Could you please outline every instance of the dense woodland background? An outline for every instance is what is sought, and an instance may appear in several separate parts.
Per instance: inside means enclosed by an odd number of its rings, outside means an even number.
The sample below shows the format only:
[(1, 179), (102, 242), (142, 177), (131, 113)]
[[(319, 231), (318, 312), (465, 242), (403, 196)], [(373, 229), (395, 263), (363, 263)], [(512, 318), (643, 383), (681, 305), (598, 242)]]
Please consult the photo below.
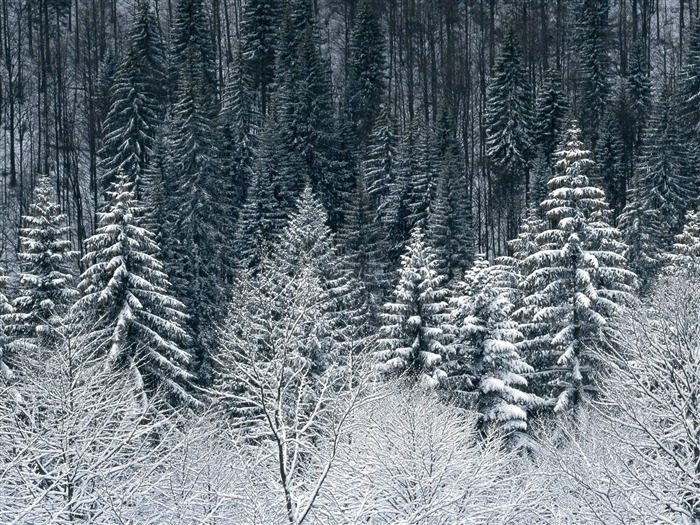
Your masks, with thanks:
[(700, 332), (698, 296), (700, 289), (700, 2), (679, 0), (357, 1), (323, 0), (2, 0), (0, 18), (0, 521), (10, 523), (401, 523), (700, 523)]

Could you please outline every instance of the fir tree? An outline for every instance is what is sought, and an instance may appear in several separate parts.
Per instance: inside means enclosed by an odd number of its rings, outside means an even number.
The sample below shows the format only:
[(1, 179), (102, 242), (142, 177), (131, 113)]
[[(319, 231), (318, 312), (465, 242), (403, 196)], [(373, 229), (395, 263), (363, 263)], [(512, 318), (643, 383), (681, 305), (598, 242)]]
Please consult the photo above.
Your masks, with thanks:
[(101, 182), (103, 190), (107, 190), (121, 170), (133, 184), (138, 198), (143, 196), (142, 186), (145, 172), (151, 156), (157, 131), (164, 114), (165, 84), (166, 77), (164, 47), (160, 38), (156, 19), (147, 0), (139, 0), (129, 39), (126, 55), (115, 74), (110, 94), (110, 108), (103, 125), (103, 144), (100, 152), (102, 173)]
[(444, 278), (437, 271), (437, 258), (432, 249), (424, 243), (422, 232), (418, 227), (413, 230), (407, 252), (403, 255), (399, 281), (394, 291), (394, 301), (385, 305), (383, 314), (384, 324), (380, 330), (379, 349), (376, 353), (376, 358), (380, 361), (379, 370), (388, 374), (399, 374), (411, 380), (430, 387), (437, 387), (445, 375), (439, 367), (447, 356), (446, 352), (447, 334), (443, 328), (447, 321), (447, 291), (442, 285)]
[(520, 49), (517, 43), (514, 31), (510, 29), (505, 38), (493, 72), (487, 93), (487, 104), (485, 112), (486, 152), (497, 191), (504, 196), (501, 205), (506, 208), (508, 229), (513, 233), (517, 227), (522, 206), (521, 197), (523, 189), (526, 198), (529, 184), (529, 169), (533, 154), (531, 93), (523, 67)]
[(611, 208), (613, 221), (622, 211), (626, 203), (627, 181), (627, 158), (623, 139), (624, 135), (618, 116), (609, 110), (604, 117), (600, 127), (600, 131), (596, 147), (596, 173), (591, 174), (592, 182), (604, 190)]
[(483, 432), (494, 430), (506, 435), (527, 429), (527, 408), (537, 399), (523, 390), (527, 387), (527, 381), (523, 375), (534, 370), (520, 358), (517, 345), (522, 338), (517, 323), (510, 318), (514, 308), (506, 291), (500, 288), (499, 270), (480, 257), (472, 270), (468, 271), (461, 286), (466, 294), (450, 300), (458, 337), (452, 346), (458, 349), (456, 358), (450, 363), (460, 380), (463, 399), (469, 400), (471, 405), (476, 407), (480, 414), (480, 427)]
[(362, 0), (359, 6), (354, 23), (351, 38), (346, 91), (347, 106), (354, 129), (355, 135), (360, 145), (364, 145), (380, 112), (380, 108), (385, 89), (385, 44), (379, 21), (371, 8), (368, 0)]
[(386, 206), (391, 188), (396, 178), (399, 138), (396, 123), (391, 115), (388, 104), (383, 104), (370, 136), (366, 155), (362, 166), (369, 196), (373, 206), (381, 217)]
[(677, 102), (669, 87), (665, 86), (659, 95), (646, 132), (644, 135), (641, 156), (638, 163), (638, 178), (637, 182), (639, 195), (646, 199), (645, 208), (659, 211), (663, 229), (666, 233), (661, 249), (668, 250), (674, 234), (681, 230), (684, 214), (698, 194), (694, 180), (695, 163), (687, 142), (679, 139), (682, 135), (682, 129), (680, 125)]
[(570, 105), (561, 85), (560, 72), (551, 69), (546, 72), (542, 86), (537, 91), (534, 122), (535, 136), (535, 144), (550, 166), (552, 156), (563, 137), (570, 114)]
[(192, 398), (184, 386), (191, 376), (186, 370), (190, 355), (183, 348), (189, 338), (183, 328), (186, 318), (183, 304), (168, 294), (169, 281), (158, 258), (158, 247), (153, 238), (153, 234), (139, 225), (142, 209), (137, 201), (125, 176), (120, 175), (110, 191), (110, 202), (105, 212), (99, 214), (100, 226), (85, 243), (87, 252), (82, 261), (87, 268), (80, 277), (78, 288), (83, 294), (73, 307), (75, 325), (88, 328), (83, 344), (97, 355), (102, 354), (108, 366), (123, 371), (135, 386), (151, 397), (160, 390), (169, 397), (169, 402), (191, 402)]
[(589, 185), (587, 174), (593, 167), (590, 151), (584, 150), (577, 127), (572, 127), (565, 147), (557, 153), (557, 175), (549, 181), (550, 195), (542, 204), (551, 227), (537, 235), (539, 250), (525, 259), (524, 264), (531, 269), (522, 284), (526, 293), (523, 310), (532, 314), (528, 321), (538, 345), (527, 344), (532, 353), (526, 356), (536, 369), (540, 378), (549, 378), (548, 383), (539, 385), (543, 395), (556, 397), (555, 411), (567, 410), (579, 403), (585, 393), (593, 390), (597, 364), (592, 354), (593, 349), (601, 350), (614, 341), (612, 319), (620, 305), (632, 299), (635, 276), (628, 270), (622, 253), (625, 247), (619, 240), (620, 232), (606, 221), (607, 206), (601, 189)]
[(251, 80), (252, 88), (256, 95), (256, 99), (261, 115), (266, 116), (268, 112), (271, 93), (271, 87), (274, 80), (276, 56), (277, 33), (281, 18), (281, 9), (278, 0), (250, 0), (245, 5), (241, 22), (242, 46), (246, 74)]
[(675, 241), (672, 252), (666, 255), (666, 261), (672, 268), (692, 271), (697, 272), (700, 267), (700, 212), (693, 210), (689, 210), (686, 214), (685, 224), (681, 233), (675, 236)]
[(700, 129), (700, 19), (696, 18), (691, 27), (688, 37), (688, 47), (685, 58), (685, 64), (682, 71), (682, 87), (684, 128), (689, 135), (693, 132), (694, 137)]
[(69, 307), (77, 299), (78, 293), (73, 284), (77, 253), (72, 251), (66, 223), (66, 215), (61, 213), (60, 208), (52, 199), (49, 177), (42, 177), (34, 191), (34, 201), (30, 209), (31, 214), (24, 217), (24, 226), (20, 233), (21, 248), (18, 254), (22, 269), (18, 296), (13, 300), (14, 316), (8, 316), (7, 322), (11, 325), (7, 327), (13, 337), (14, 343), (22, 347), (22, 351), (36, 353), (39, 347), (50, 348), (50, 342), (55, 341)]
[(581, 0), (578, 33), (579, 62), (582, 76), (580, 113), (585, 135), (590, 138), (593, 145), (597, 143), (598, 131), (606, 110), (610, 93), (611, 61), (608, 53), (609, 43), (608, 0)]

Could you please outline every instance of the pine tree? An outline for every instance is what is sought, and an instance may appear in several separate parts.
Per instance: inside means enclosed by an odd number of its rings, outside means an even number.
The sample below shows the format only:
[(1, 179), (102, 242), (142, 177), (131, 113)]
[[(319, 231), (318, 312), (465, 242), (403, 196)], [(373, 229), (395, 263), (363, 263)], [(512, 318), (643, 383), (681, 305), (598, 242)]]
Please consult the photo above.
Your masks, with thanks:
[(256, 94), (256, 102), (260, 110), (260, 114), (264, 117), (268, 114), (271, 91), (271, 87), (274, 80), (276, 56), (277, 33), (281, 18), (281, 9), (278, 0), (250, 0), (245, 4), (241, 23), (242, 47), (245, 63), (246, 74), (252, 79), (252, 88)]
[(348, 67), (348, 78), (346, 84), (346, 92), (347, 106), (354, 129), (355, 135), (360, 145), (366, 144), (368, 137), (379, 114), (385, 90), (385, 45), (382, 31), (376, 16), (371, 7), (368, 0), (362, 0), (359, 6), (352, 31)]
[(591, 143), (595, 146), (597, 142), (599, 127), (602, 122), (607, 106), (611, 88), (609, 82), (611, 75), (611, 61), (609, 55), (609, 43), (608, 0), (582, 0), (578, 31), (578, 39), (579, 61), (582, 76), (581, 95), (581, 105), (579, 112), (581, 116), (582, 128), (586, 136), (591, 138)]
[(71, 249), (66, 222), (66, 215), (61, 213), (60, 207), (53, 201), (49, 177), (42, 177), (34, 190), (34, 201), (30, 209), (31, 214), (23, 218), (24, 226), (20, 233), (21, 248), (18, 255), (22, 268), (18, 296), (13, 300), (14, 315), (8, 316), (6, 328), (22, 351), (32, 353), (38, 359), (38, 347), (49, 348), (51, 342), (55, 341), (69, 307), (77, 299), (78, 293), (73, 284), (77, 253)]
[(166, 78), (164, 47), (160, 38), (157, 22), (148, 0), (139, 0), (130, 34), (125, 57), (114, 76), (114, 81), (110, 91), (110, 108), (103, 125), (103, 143), (100, 151), (101, 163), (101, 184), (103, 190), (107, 190), (116, 178), (119, 171), (124, 172), (130, 181), (134, 182), (136, 195), (141, 199), (144, 175), (152, 153), (158, 128), (164, 114), (164, 102), (166, 95), (164, 86)]
[[(530, 163), (533, 157), (531, 92), (522, 64), (521, 52), (516, 40), (514, 31), (510, 28), (504, 39), (488, 88), (485, 115), (486, 143), (486, 153), (494, 180), (495, 189), (504, 199), (501, 204), (506, 210), (508, 228), (514, 234), (522, 207), (527, 200)], [(521, 203), (523, 193), (527, 198)]]
[(525, 356), (538, 372), (538, 377), (550, 379), (547, 383), (538, 385), (542, 395), (556, 397), (555, 411), (563, 411), (577, 405), (585, 394), (593, 389), (598, 364), (591, 354), (593, 349), (603, 349), (614, 341), (612, 318), (622, 304), (632, 299), (635, 275), (628, 270), (622, 253), (625, 247), (619, 240), (620, 232), (606, 221), (607, 207), (602, 190), (590, 185), (587, 174), (593, 167), (590, 151), (584, 149), (577, 127), (569, 129), (569, 138), (565, 147), (557, 153), (557, 175), (549, 181), (550, 195), (542, 204), (551, 227), (537, 235), (539, 250), (525, 259), (524, 264), (532, 269), (522, 283), (526, 293), (523, 310), (533, 313), (528, 321), (539, 345), (527, 344), (532, 354)]
[(465, 281), (459, 287), (464, 294), (453, 298), (450, 303), (457, 332), (456, 341), (451, 344), (455, 354), (449, 365), (449, 369), (456, 379), (460, 397), (479, 410), (480, 416), (480, 427), (483, 432), (494, 431), (507, 435), (517, 431), (526, 431), (527, 409), (537, 399), (524, 391), (528, 382), (522, 374), (532, 372), (533, 368), (520, 358), (517, 345), (522, 338), (517, 323), (510, 318), (514, 308), (506, 292), (500, 288), (499, 268), (492, 266), (481, 255), (473, 267), (465, 276)]
[(6, 327), (5, 325), (7, 317), (13, 313), (13, 309), (7, 298), (2, 292), (8, 282), (8, 278), (4, 274), (2, 268), (0, 268), (0, 380), (5, 381), (9, 381), (14, 375), (12, 371), (13, 365), (13, 356), (9, 355), (8, 348), (9, 338), (6, 333)]
[(78, 288), (83, 294), (73, 307), (74, 325), (86, 328), (84, 346), (97, 355), (103, 355), (107, 366), (123, 371), (134, 385), (150, 397), (161, 390), (169, 397), (168, 402), (192, 402), (191, 396), (185, 389), (185, 383), (193, 377), (185, 370), (191, 356), (183, 348), (189, 339), (183, 327), (186, 320), (183, 304), (170, 295), (168, 279), (158, 258), (159, 249), (153, 238), (153, 234), (139, 225), (142, 209), (124, 175), (120, 175), (110, 191), (110, 201), (105, 212), (99, 214), (100, 226), (85, 242), (87, 252), (82, 261), (87, 268), (80, 277)]
[(379, 349), (376, 353), (376, 358), (380, 361), (379, 370), (387, 374), (399, 374), (413, 381), (431, 387), (436, 387), (446, 375), (439, 367), (447, 356), (446, 351), (447, 335), (443, 327), (447, 321), (447, 291), (442, 285), (444, 278), (437, 271), (437, 258), (432, 249), (424, 243), (422, 231), (417, 227), (412, 231), (411, 240), (406, 253), (402, 257), (399, 281), (394, 291), (394, 302), (390, 302), (385, 305), (383, 314), (384, 324), (380, 330)]

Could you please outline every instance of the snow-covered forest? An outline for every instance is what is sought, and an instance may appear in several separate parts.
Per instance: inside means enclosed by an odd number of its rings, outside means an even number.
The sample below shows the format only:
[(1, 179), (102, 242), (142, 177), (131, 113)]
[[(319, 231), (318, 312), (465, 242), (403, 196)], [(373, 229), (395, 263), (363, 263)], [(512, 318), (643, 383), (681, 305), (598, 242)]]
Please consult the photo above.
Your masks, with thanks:
[(0, 0), (0, 524), (220, 525), (700, 524), (700, 0)]

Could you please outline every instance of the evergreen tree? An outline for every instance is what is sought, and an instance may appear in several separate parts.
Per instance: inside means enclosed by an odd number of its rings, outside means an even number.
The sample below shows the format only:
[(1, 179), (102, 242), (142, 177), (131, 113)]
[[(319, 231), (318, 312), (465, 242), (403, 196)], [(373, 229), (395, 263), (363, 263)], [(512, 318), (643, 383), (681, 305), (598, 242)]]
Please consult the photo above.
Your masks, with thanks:
[(646, 189), (635, 181), (628, 192), (627, 204), (619, 219), (619, 226), (623, 232), (627, 248), (624, 253), (630, 267), (640, 279), (640, 288), (645, 289), (656, 275), (662, 263), (661, 255), (668, 233), (664, 228), (659, 211), (649, 207), (650, 203), (646, 194)]
[(9, 381), (14, 375), (12, 371), (13, 364), (13, 356), (9, 355), (8, 348), (9, 338), (6, 333), (6, 327), (5, 325), (7, 317), (13, 313), (13, 309), (6, 296), (2, 293), (8, 281), (1, 267), (0, 270), (0, 380), (5, 381)]
[(535, 145), (544, 157), (547, 163), (551, 166), (551, 158), (563, 137), (570, 114), (570, 107), (568, 99), (562, 88), (560, 74), (557, 70), (550, 69), (546, 72), (542, 86), (537, 91), (534, 122), (535, 138)]
[(700, 20), (697, 16), (690, 29), (688, 37), (688, 48), (685, 56), (686, 60), (682, 72), (682, 84), (683, 110), (684, 124), (682, 129), (687, 130), (686, 134), (695, 137), (700, 129)]
[(596, 147), (596, 172), (591, 174), (591, 178), (595, 185), (604, 190), (611, 208), (613, 221), (619, 216), (626, 204), (627, 180), (627, 159), (624, 141), (624, 133), (620, 126), (619, 116), (610, 111), (606, 114), (600, 127), (600, 131)]
[(644, 47), (641, 40), (634, 44), (630, 55), (629, 71), (627, 78), (627, 90), (629, 94), (630, 104), (631, 133), (627, 143), (630, 150), (629, 158), (634, 160), (634, 155), (638, 153), (641, 146), (643, 132), (646, 127), (652, 104), (651, 82), (649, 76), (649, 68)]
[(172, 108), (172, 119), (164, 184), (162, 243), (167, 272), (172, 282), (174, 295), (187, 306), (189, 331), (194, 339), (195, 366), (203, 384), (210, 382), (211, 352), (215, 343), (213, 326), (223, 318), (228, 284), (232, 278), (233, 248), (230, 241), (234, 233), (233, 221), (232, 182), (221, 168), (216, 133), (216, 86), (213, 82), (214, 52), (207, 28), (207, 19), (200, 0), (180, 0), (174, 31), (174, 51), (178, 74), (177, 101)]
[(246, 74), (252, 81), (252, 86), (261, 115), (265, 117), (268, 112), (271, 93), (271, 87), (274, 80), (276, 56), (277, 33), (281, 18), (281, 8), (277, 0), (250, 0), (245, 4), (241, 22), (241, 38)]
[(533, 156), (531, 91), (522, 64), (521, 52), (516, 40), (514, 31), (510, 28), (504, 39), (487, 91), (487, 104), (485, 112), (486, 153), (494, 180), (496, 194), (502, 195), (503, 200), (500, 204), (506, 211), (508, 229), (513, 235), (518, 224), (522, 207), (521, 194), (526, 196), (529, 189), (529, 166)]
[(547, 383), (538, 385), (543, 395), (556, 397), (555, 411), (563, 411), (576, 405), (586, 393), (594, 389), (597, 364), (592, 353), (593, 349), (601, 350), (614, 341), (612, 318), (620, 306), (632, 298), (635, 276), (628, 270), (622, 253), (625, 247), (619, 240), (620, 232), (606, 221), (607, 207), (602, 190), (590, 185), (587, 174), (593, 167), (590, 151), (584, 150), (577, 127), (572, 127), (565, 147), (557, 153), (557, 175), (549, 181), (550, 195), (542, 204), (551, 226), (537, 236), (539, 250), (525, 259), (524, 264), (532, 269), (522, 283), (526, 293), (523, 310), (531, 312), (530, 322), (538, 344), (526, 344), (533, 353), (526, 356), (536, 369), (540, 378), (548, 378)]
[(682, 232), (675, 236), (675, 241), (672, 252), (666, 256), (666, 260), (672, 268), (696, 271), (700, 268), (700, 212), (693, 210), (686, 212), (686, 220)]
[(102, 189), (107, 190), (115, 179), (121, 170), (134, 185), (136, 195), (141, 199), (144, 175), (151, 156), (157, 131), (164, 114), (164, 102), (166, 95), (164, 84), (166, 79), (164, 47), (160, 38), (157, 22), (148, 0), (139, 0), (124, 59), (115, 74), (110, 93), (110, 108), (103, 125), (103, 144), (100, 152), (102, 173), (101, 178)]
[(394, 302), (390, 302), (385, 305), (383, 314), (384, 324), (380, 329), (379, 349), (376, 353), (376, 358), (380, 361), (379, 370), (388, 374), (399, 374), (429, 387), (436, 387), (446, 375), (439, 367), (447, 356), (446, 352), (447, 334), (443, 328), (447, 321), (447, 291), (442, 285), (444, 278), (437, 271), (437, 258), (431, 247), (425, 244), (420, 228), (416, 227), (412, 232), (411, 241), (406, 252), (402, 257), (399, 281), (394, 291)]
[(370, 5), (368, 0), (361, 0), (354, 23), (351, 38), (346, 89), (347, 106), (354, 129), (355, 135), (360, 145), (366, 144), (368, 137), (379, 114), (385, 88), (385, 44), (381, 28), (378, 20)]
[(258, 120), (253, 105), (251, 84), (244, 66), (242, 54), (239, 48), (234, 61), (231, 77), (224, 91), (222, 106), (217, 123), (217, 135), (220, 141), (219, 151), (223, 175), (230, 182), (232, 193), (229, 200), (233, 208), (232, 213), (236, 216), (245, 197), (245, 192), (253, 176), (256, 153), (257, 130)]
[(172, 32), (172, 50), (174, 70), (173, 75), (173, 84), (176, 89), (176, 99), (181, 101), (183, 88), (187, 86), (191, 89), (196, 88), (196, 101), (204, 118), (212, 119), (216, 116), (217, 106), (216, 53), (210, 31), (208, 12), (203, 0), (178, 0)]
[(480, 416), (480, 427), (483, 432), (494, 430), (507, 435), (517, 431), (526, 431), (527, 409), (537, 399), (524, 391), (528, 382), (522, 374), (530, 373), (534, 370), (520, 358), (517, 345), (522, 338), (517, 323), (510, 318), (514, 308), (506, 292), (500, 287), (498, 267), (492, 266), (481, 256), (472, 269), (468, 271), (461, 286), (463, 293), (450, 301), (457, 332), (456, 340), (451, 346), (457, 350), (450, 364), (451, 371), (459, 379), (457, 388), (461, 390), (460, 396), (478, 409)]
[(191, 402), (192, 398), (184, 386), (191, 376), (186, 370), (190, 356), (183, 346), (189, 340), (183, 327), (186, 320), (183, 304), (168, 294), (169, 281), (158, 258), (158, 247), (153, 238), (153, 234), (138, 225), (142, 210), (125, 176), (120, 174), (109, 193), (110, 202), (105, 212), (99, 214), (100, 226), (85, 243), (87, 252), (82, 261), (86, 268), (77, 287), (83, 294), (73, 307), (75, 326), (85, 328), (83, 346), (98, 355), (103, 355), (107, 366), (123, 371), (134, 385), (150, 397), (161, 389), (169, 398), (169, 402)]
[(586, 136), (591, 138), (591, 143), (595, 146), (597, 142), (598, 132), (606, 110), (610, 93), (611, 63), (609, 55), (609, 43), (608, 0), (582, 0), (580, 7), (581, 11), (579, 16), (578, 39), (579, 62), (582, 80), (581, 91), (581, 104), (579, 109), (583, 130)]
[(31, 214), (24, 217), (24, 226), (20, 233), (21, 248), (18, 254), (22, 269), (18, 296), (13, 301), (14, 315), (7, 317), (7, 330), (12, 335), (15, 345), (19, 345), (22, 352), (33, 352), (37, 358), (38, 347), (48, 348), (55, 339), (70, 305), (77, 299), (78, 293), (74, 286), (74, 266), (78, 254), (71, 249), (66, 222), (66, 215), (61, 213), (60, 208), (52, 199), (49, 177), (41, 177), (34, 192), (34, 201), (30, 209)]
[(667, 85), (660, 93), (643, 140), (641, 155), (638, 165), (637, 193), (647, 201), (643, 205), (645, 209), (658, 211), (664, 234), (660, 248), (668, 251), (674, 234), (680, 231), (685, 213), (698, 194), (694, 180), (695, 166), (694, 159), (686, 141), (681, 140), (682, 134), (676, 100)]

